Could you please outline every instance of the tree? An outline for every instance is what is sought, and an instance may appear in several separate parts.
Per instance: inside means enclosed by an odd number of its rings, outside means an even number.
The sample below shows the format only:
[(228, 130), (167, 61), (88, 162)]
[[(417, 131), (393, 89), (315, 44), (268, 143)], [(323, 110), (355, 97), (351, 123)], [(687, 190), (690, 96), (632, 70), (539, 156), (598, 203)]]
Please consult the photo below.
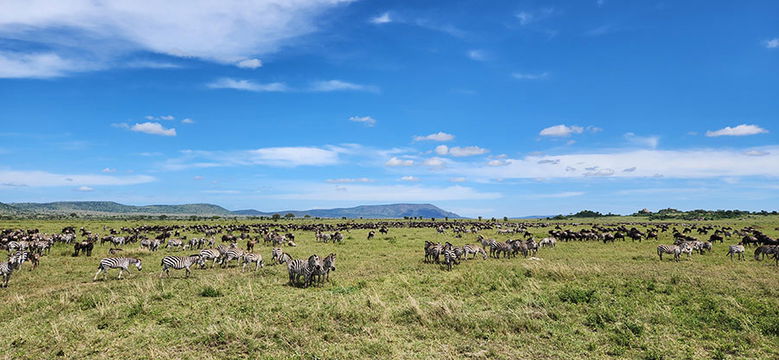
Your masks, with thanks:
[(290, 219), (294, 218), (296, 216), (292, 213), (287, 213), (286, 215), (285, 213), (285, 218)]
[(273, 214), (272, 216), (272, 220), (277, 221), (281, 218), (281, 215), (279, 214)]

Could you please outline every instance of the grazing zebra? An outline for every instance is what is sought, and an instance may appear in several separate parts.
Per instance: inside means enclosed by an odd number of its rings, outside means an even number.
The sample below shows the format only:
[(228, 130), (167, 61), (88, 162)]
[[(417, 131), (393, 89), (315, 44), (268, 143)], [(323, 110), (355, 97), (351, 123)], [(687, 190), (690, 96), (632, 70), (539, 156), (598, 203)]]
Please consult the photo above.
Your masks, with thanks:
[(190, 268), (193, 264), (197, 264), (201, 261), (200, 258), (200, 254), (194, 254), (187, 256), (165, 256), (161, 261), (162, 271), (160, 275), (161, 279), (165, 273), (170, 276), (169, 272), (170, 268), (177, 270), (186, 269), (186, 277), (189, 277), (191, 272)]
[(98, 270), (93, 279), (95, 282), (101, 273), (105, 273), (104, 278), (107, 277), (108, 271), (110, 269), (119, 269), (118, 279), (122, 279), (122, 273), (125, 271), (129, 272), (129, 266), (134, 264), (138, 271), (142, 271), (142, 263), (140, 259), (122, 257), (124, 258), (105, 258), (101, 260), (99, 265)]
[(433, 261), (434, 259), (435, 263), (440, 263), (439, 259), (440, 255), (443, 250), (443, 246), (439, 243), (433, 243), (429, 241), (425, 241), (425, 262)]
[(94, 243), (93, 242), (81, 241), (83, 242), (78, 242), (74, 244), (74, 252), (73, 257), (77, 257), (79, 253), (79, 252), (84, 253), (88, 256), (91, 256), (91, 253), (94, 247)]
[(145, 240), (141, 240), (140, 245), (142, 248), (146, 248), (150, 250), (151, 251), (157, 251), (159, 247), (161, 244), (160, 240), (154, 239), (143, 239)]
[(779, 251), (779, 247), (775, 245), (764, 245), (757, 247), (754, 252), (754, 259), (758, 261), (762, 260), (767, 255), (771, 255), (775, 254)]
[(213, 260), (211, 267), (212, 269), (216, 263), (220, 262), (222, 254), (218, 250), (214, 249), (204, 249), (200, 251), (201, 260), (199, 264), (201, 268), (205, 268), (206, 264), (205, 263), (209, 260)]
[(657, 253), (661, 261), (663, 254), (673, 254), (674, 260), (678, 262), (680, 258), (681, 253), (685, 253), (690, 254), (692, 250), (690, 247), (685, 244), (679, 245), (659, 245), (657, 248)]
[(444, 249), (443, 252), (445, 264), (447, 267), (447, 271), (451, 271), (454, 264), (459, 264), (459, 262), (455, 253), (452, 249)]
[(0, 262), (0, 274), (3, 278), (2, 288), (7, 288), (10, 278), (13, 272), (24, 260), (16, 256), (11, 256), (8, 261), (4, 262)]
[(292, 256), (287, 253), (283, 252), (282, 249), (278, 248), (273, 248), (272, 253), (272, 257), (271, 259), (272, 263), (279, 264), (288, 263), (293, 260)]
[(170, 248), (173, 247), (179, 249), (183, 248), (183, 244), (182, 240), (178, 239), (169, 239), (166, 245), (166, 248)]
[(539, 246), (543, 248), (544, 247), (555, 247), (556, 243), (556, 239), (554, 238), (544, 238), (539, 242)]
[(119, 248), (110, 248), (108, 252), (110, 256), (111, 255), (114, 255), (119, 252), (123, 251), (123, 249)]
[(242, 260), (243, 265), (241, 271), (243, 272), (248, 264), (253, 263), (255, 263), (255, 267), (253, 271), (255, 271), (260, 268), (264, 266), (262, 257), (260, 254), (250, 253), (246, 253), (245, 255), (244, 253)]
[(375, 237), (375, 232), (373, 231), (369, 231), (367, 236), (367, 240), (370, 240)]
[(293, 260), (288, 263), (289, 282), (292, 286), (299, 281), (297, 280), (301, 277), (304, 279), (303, 286), (308, 287), (311, 283), (313, 273), (322, 273), (322, 265), (318, 255), (311, 255), (307, 261), (300, 259)]
[(244, 251), (240, 249), (236, 248), (230, 248), (222, 255), (221, 264), (222, 267), (225, 268), (229, 266), (229, 262), (233, 260), (237, 260), (240, 264), (241, 259), (244, 255)]
[(467, 255), (471, 254), (474, 255), (470, 258), (473, 259), (478, 255), (482, 255), (483, 259), (487, 259), (487, 255), (483, 248), (479, 247), (480, 246), (467, 244), (463, 246), (464, 258), (468, 259), (467, 258)]
[(739, 245), (730, 245), (729, 248), (728, 252), (725, 256), (730, 256), (731, 260), (733, 260), (733, 255), (736, 254), (739, 260), (745, 260), (744, 254), (745, 250), (744, 246), (741, 244), (737, 244)]

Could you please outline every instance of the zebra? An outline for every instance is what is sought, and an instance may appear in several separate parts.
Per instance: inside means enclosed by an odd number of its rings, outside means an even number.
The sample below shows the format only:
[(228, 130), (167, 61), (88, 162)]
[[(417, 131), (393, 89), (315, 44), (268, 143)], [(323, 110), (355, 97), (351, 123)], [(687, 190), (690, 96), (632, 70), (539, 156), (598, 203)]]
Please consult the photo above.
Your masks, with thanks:
[(108, 271), (110, 269), (119, 269), (118, 279), (121, 279), (124, 271), (129, 271), (129, 266), (134, 264), (138, 271), (142, 271), (142, 263), (140, 259), (123, 257), (121, 258), (104, 258), (99, 262), (98, 270), (93, 279), (93, 281), (97, 281), (98, 275), (105, 272), (104, 278), (107, 277)]
[(307, 262), (301, 259), (292, 260), (288, 264), (289, 284), (293, 285), (298, 282), (298, 278), (303, 277), (304, 280), (303, 287), (307, 287), (311, 284), (313, 273), (321, 273), (323, 269), (319, 256), (314, 254), (309, 257)]
[(240, 263), (242, 258), (244, 255), (244, 251), (238, 248), (229, 248), (223, 255), (222, 253), (221, 266), (224, 268), (228, 267), (231, 260), (236, 260)]
[(3, 278), (3, 282), (1, 287), (6, 288), (8, 287), (8, 283), (13, 272), (23, 261), (23, 259), (18, 257), (15, 255), (10, 257), (8, 261), (4, 262), (0, 262), (0, 274)]
[[(663, 254), (673, 254), (674, 260), (678, 262), (682, 251), (682, 245), (662, 245), (662, 244), (657, 247), (657, 253), (661, 261)], [(685, 248), (689, 248), (686, 245)]]
[(445, 264), (447, 266), (447, 270), (450, 271), (452, 270), (453, 264), (459, 264), (459, 262), (455, 253), (454, 250), (450, 249), (444, 249), (443, 252)]
[(556, 243), (556, 239), (552, 237), (548, 238), (546, 238), (542, 239), (539, 243), (539, 246), (543, 248), (544, 247), (555, 247)]
[(248, 264), (252, 263), (256, 263), (254, 270), (255, 271), (260, 268), (264, 266), (262, 257), (260, 254), (250, 253), (245, 253), (242, 259), (243, 266), (241, 271), (243, 272)]
[(439, 259), (440, 255), (443, 250), (442, 244), (438, 243), (433, 243), (429, 241), (425, 241), (425, 262), (434, 261), (439, 264)]
[(471, 259), (474, 259), (478, 254), (482, 255), (483, 259), (487, 259), (487, 255), (483, 248), (479, 247), (480, 246), (467, 244), (463, 246), (464, 258), (468, 259), (467, 258), (468, 253), (473, 255)]
[(272, 259), (271, 257), (272, 264), (275, 260), (275, 264), (279, 264), (288, 263), (293, 260), (292, 256), (291, 256), (287, 253), (283, 252), (282, 249), (278, 248), (273, 248), (272, 253)]
[(538, 251), (539, 245), (535, 241), (533, 238), (526, 240), (525, 244), (529, 252), (532, 256), (536, 256)]
[(162, 271), (159, 278), (162, 278), (166, 273), (169, 278), (169, 269), (172, 268), (178, 270), (185, 269), (186, 273), (186, 277), (189, 277), (191, 272), (190, 267), (194, 264), (199, 263), (201, 258), (200, 254), (194, 254), (187, 256), (165, 256), (161, 261)]
[[(335, 260), (336, 262), (336, 255), (335, 253), (331, 253), (322, 261), (324, 274), (324, 281), (329, 281), (329, 272), (332, 271), (336, 271)], [(320, 277), (320, 282), (322, 281)]]
[(221, 254), (218, 250), (214, 249), (204, 249), (200, 251), (200, 260), (199, 264), (201, 268), (205, 268), (206, 264), (205, 263), (209, 260), (213, 260), (211, 267), (212, 269), (215, 265), (215, 264), (221, 261)]
[(767, 255), (771, 255), (775, 254), (779, 252), (779, 248), (775, 245), (764, 245), (757, 247), (754, 252), (754, 259), (758, 261), (762, 260)]
[(739, 245), (730, 245), (729, 248), (728, 252), (725, 256), (730, 256), (731, 260), (733, 260), (733, 255), (736, 254), (739, 260), (744, 260), (744, 253), (745, 249), (743, 245), (741, 244), (737, 244)]
[(166, 248), (174, 247), (175, 248), (181, 249), (183, 245), (183, 242), (179, 239), (169, 239), (166, 245)]
[(142, 248), (146, 248), (150, 250), (151, 251), (157, 251), (160, 245), (160, 240), (154, 239), (143, 239), (145, 240), (141, 240), (140, 245)]

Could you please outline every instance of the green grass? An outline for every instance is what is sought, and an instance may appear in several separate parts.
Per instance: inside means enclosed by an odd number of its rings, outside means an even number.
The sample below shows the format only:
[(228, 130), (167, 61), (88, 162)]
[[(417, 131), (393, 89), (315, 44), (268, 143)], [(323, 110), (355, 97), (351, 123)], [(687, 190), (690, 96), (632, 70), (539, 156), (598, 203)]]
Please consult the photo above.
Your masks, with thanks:
[[(34, 272), (26, 266), (14, 275), (8, 289), (0, 289), (0, 358), (27, 359), (56, 358), (117, 358), (130, 354), (139, 359), (180, 358), (216, 359), (227, 358), (444, 358), (513, 359), (522, 358), (565, 359), (620, 358), (643, 359), (775, 359), (779, 357), (779, 291), (776, 268), (771, 261), (732, 261), (725, 258), (726, 244), (716, 244), (713, 253), (679, 261), (659, 261), (654, 250), (658, 243), (671, 243), (670, 233), (661, 233), (660, 242), (560, 243), (553, 249), (541, 249), (538, 261), (519, 258), (464, 261), (449, 272), (441, 265), (423, 263), (423, 240), (475, 243), (473, 234), (461, 239), (438, 235), (433, 229), (394, 229), (367, 242), (367, 231), (351, 231), (339, 245), (315, 243), (313, 233), (296, 232), (298, 248), (284, 248), (295, 257), (338, 253), (337, 270), (326, 285), (306, 289), (288, 286), (285, 266), (267, 266), (255, 272), (240, 272), (240, 268), (197, 270), (186, 280), (183, 272), (171, 272), (172, 278), (159, 279), (161, 256), (188, 253), (163, 250), (153, 254), (127, 245), (122, 255), (143, 258), (143, 273), (132, 269), (125, 280), (117, 280), (113, 270), (106, 281), (91, 281), (100, 258), (106, 256), (109, 245), (96, 246), (92, 258), (70, 258), (72, 247), (57, 245)], [(0, 228), (36, 227), (50, 233), (70, 224), (104, 233), (102, 225), (117, 228), (140, 223), (116, 221), (49, 221), (21, 220), (0, 222)], [(755, 225), (776, 238), (779, 217), (757, 217), (716, 224)], [(270, 247), (259, 245), (257, 249), (269, 263)], [(487, 235), (502, 240), (509, 238), (486, 230)], [(550, 228), (532, 228), (538, 237)], [(610, 218), (600, 222), (624, 221)]]

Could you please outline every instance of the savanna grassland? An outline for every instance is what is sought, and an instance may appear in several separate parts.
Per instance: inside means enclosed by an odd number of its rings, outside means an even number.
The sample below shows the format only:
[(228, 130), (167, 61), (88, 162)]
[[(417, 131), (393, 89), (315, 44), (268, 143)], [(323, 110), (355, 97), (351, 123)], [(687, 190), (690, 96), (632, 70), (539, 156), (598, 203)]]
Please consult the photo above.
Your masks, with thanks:
[[(660, 233), (660, 241), (570, 242), (539, 250), (539, 260), (518, 258), (463, 261), (450, 272), (442, 265), (424, 263), (423, 240), (450, 241), (456, 245), (476, 243), (474, 233), (457, 240), (451, 233), (437, 234), (435, 229), (390, 228), (389, 233), (366, 241), (367, 230), (351, 230), (341, 244), (315, 242), (313, 232), (295, 232), (298, 247), (284, 249), (296, 258), (337, 253), (337, 269), (325, 285), (306, 288), (288, 286), (286, 266), (266, 266), (256, 272), (240, 272), (240, 268), (196, 270), (188, 280), (182, 272), (174, 272), (172, 278), (159, 279), (160, 259), (167, 254), (184, 255), (195, 251), (140, 250), (137, 244), (125, 245), (123, 255), (142, 258), (143, 272), (132, 270), (125, 280), (116, 280), (116, 269), (103, 281), (92, 282), (100, 258), (106, 257), (109, 244), (97, 245), (92, 257), (71, 257), (72, 246), (58, 243), (33, 272), (27, 264), (15, 272), (7, 289), (0, 289), (0, 358), (15, 359), (93, 358), (182, 359), (253, 358), (348, 359), (359, 358), (596, 359), (779, 359), (779, 277), (773, 260), (754, 261), (748, 248), (746, 262), (726, 259), (727, 245), (739, 242), (737, 236), (715, 244), (711, 254), (683, 256), (682, 261), (658, 260), (655, 249), (659, 243), (672, 244), (671, 232)], [(70, 224), (104, 234), (103, 225), (113, 228), (142, 225), (138, 221), (100, 220), (47, 221), (39, 220), (0, 221), (0, 228), (38, 228), (51, 234)], [(755, 217), (711, 223), (739, 227), (753, 224), (772, 237), (777, 237), (778, 217)], [(260, 242), (255, 249), (270, 263), (271, 247)], [(503, 241), (511, 237), (486, 229), (482, 234)], [(538, 239), (550, 228), (530, 227)], [(148, 222), (162, 224), (195, 224), (187, 221)], [(608, 222), (635, 220), (608, 218)]]

